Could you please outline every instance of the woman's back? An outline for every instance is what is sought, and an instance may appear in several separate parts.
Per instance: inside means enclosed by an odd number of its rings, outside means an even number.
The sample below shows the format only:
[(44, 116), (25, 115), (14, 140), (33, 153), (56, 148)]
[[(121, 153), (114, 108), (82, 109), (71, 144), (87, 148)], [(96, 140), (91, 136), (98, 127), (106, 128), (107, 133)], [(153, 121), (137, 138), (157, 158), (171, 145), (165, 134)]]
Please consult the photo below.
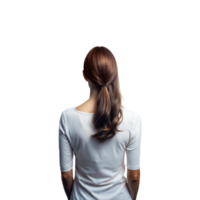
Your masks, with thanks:
[(120, 200), (125, 199), (127, 200), (132, 199), (129, 192), (127, 182), (124, 176), (125, 169), (124, 158), (126, 151), (127, 158), (126, 167), (131, 170), (136, 170), (140, 168), (140, 154), (141, 132), (141, 119), (139, 114), (122, 107), (123, 115), (123, 122), (118, 126), (118, 130), (125, 130), (122, 132), (117, 132), (113, 138), (109, 139), (102, 143), (101, 143), (96, 139), (91, 136), (96, 132), (92, 122), (93, 113), (87, 113), (76, 110), (74, 106), (63, 111), (60, 118), (59, 131), (60, 166), (61, 171), (65, 172), (71, 170), (73, 166), (73, 153), (75, 154), (76, 162), (76, 168), (73, 189), (69, 200), (88, 200), (92, 199), (105, 200)]

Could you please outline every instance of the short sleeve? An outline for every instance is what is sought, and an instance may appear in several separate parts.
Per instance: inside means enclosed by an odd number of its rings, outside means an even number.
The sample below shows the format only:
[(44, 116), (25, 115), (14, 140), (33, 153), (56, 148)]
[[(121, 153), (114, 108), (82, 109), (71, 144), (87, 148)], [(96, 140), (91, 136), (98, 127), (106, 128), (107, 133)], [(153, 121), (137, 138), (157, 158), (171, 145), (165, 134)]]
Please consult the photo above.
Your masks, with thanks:
[(141, 118), (139, 114), (137, 114), (136, 118), (136, 122), (134, 123), (131, 132), (131, 136), (128, 145), (126, 146), (127, 164), (127, 168), (131, 170), (136, 170), (140, 168), (140, 155), (141, 137)]
[(59, 155), (60, 169), (62, 172), (66, 172), (71, 170), (73, 167), (73, 150), (70, 144), (68, 136), (66, 129), (67, 124), (66, 123), (65, 116), (64, 118), (63, 111), (60, 117), (59, 126)]

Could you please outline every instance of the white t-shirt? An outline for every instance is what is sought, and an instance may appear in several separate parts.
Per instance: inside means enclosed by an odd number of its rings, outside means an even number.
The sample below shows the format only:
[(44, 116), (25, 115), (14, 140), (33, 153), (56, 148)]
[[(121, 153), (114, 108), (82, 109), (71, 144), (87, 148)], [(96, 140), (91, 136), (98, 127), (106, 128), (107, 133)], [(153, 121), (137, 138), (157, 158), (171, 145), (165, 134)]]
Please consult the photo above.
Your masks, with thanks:
[(59, 124), (59, 148), (60, 170), (64, 172), (70, 171), (73, 167), (73, 154), (75, 154), (76, 162), (75, 175), (73, 189), (69, 200), (130, 200), (132, 199), (128, 189), (127, 180), (124, 174), (125, 170), (124, 157), (126, 152), (127, 161), (126, 162), (126, 167), (131, 170), (135, 170), (140, 169), (141, 124), (141, 117), (137, 112), (122, 108), (123, 114), (123, 122), (118, 126), (118, 130), (124, 130), (124, 132), (117, 132), (113, 138), (109, 139), (102, 143), (101, 143), (96, 139), (91, 136), (96, 132), (92, 122), (93, 113), (82, 112), (75, 109), (75, 106), (64, 110), (61, 114)]

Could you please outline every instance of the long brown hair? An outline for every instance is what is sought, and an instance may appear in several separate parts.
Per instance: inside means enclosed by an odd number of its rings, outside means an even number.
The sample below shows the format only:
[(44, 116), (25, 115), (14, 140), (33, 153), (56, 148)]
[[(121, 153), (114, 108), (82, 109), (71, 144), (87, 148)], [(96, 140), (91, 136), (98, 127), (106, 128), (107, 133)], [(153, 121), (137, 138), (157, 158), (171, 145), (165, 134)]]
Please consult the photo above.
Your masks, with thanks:
[[(123, 119), (123, 115), (121, 101), (122, 96), (120, 91), (117, 62), (115, 58), (111, 51), (105, 47), (101, 46), (101, 47), (96, 46), (90, 50), (86, 57), (84, 61), (84, 73), (87, 79), (88, 79), (93, 83), (99, 88), (96, 104), (96, 108), (95, 112), (93, 116), (92, 122), (94, 126), (98, 131), (91, 136), (97, 139), (101, 142), (105, 142), (107, 139), (111, 139), (115, 135), (117, 131), (121, 132), (124, 130), (118, 130), (117, 127), (121, 123)], [(108, 87), (100, 87), (105, 84)]]

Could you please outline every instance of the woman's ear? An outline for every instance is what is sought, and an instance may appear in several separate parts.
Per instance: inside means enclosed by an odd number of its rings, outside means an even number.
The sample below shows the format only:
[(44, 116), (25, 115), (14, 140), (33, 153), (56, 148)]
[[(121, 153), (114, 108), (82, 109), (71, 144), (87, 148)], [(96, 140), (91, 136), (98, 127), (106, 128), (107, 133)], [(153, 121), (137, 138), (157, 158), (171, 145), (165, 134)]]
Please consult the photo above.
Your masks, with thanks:
[(84, 71), (82, 69), (81, 76), (84, 82), (87, 82), (87, 79), (85, 78)]
[(88, 81), (84, 73), (84, 69), (83, 71), (83, 76), (86, 81)]

